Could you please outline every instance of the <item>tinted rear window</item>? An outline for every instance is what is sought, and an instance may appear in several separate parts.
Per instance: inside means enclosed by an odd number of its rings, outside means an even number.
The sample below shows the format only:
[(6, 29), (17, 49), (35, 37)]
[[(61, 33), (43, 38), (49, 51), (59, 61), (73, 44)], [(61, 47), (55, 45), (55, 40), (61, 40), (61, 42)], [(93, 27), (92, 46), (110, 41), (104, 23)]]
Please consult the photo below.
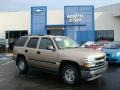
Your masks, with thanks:
[(16, 41), (15, 46), (24, 46), (25, 43), (28, 37), (21, 37)]
[(28, 43), (27, 46), (27, 47), (32, 48), (36, 48), (38, 41), (39, 38), (31, 38)]

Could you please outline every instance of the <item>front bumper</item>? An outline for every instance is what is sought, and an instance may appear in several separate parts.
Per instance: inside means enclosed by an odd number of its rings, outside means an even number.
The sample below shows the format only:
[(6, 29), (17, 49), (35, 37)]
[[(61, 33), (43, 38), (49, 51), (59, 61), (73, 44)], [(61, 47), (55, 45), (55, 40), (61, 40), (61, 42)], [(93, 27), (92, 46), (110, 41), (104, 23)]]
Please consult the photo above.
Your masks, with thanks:
[(111, 57), (108, 58), (107, 56), (106, 60), (110, 63), (120, 63), (120, 59), (118, 58), (109, 58)]
[(106, 70), (108, 66), (108, 64), (109, 63), (105, 62), (104, 66), (101, 68), (94, 70), (86, 70), (82, 69), (81, 72), (81, 77), (87, 81), (91, 81), (96, 79), (102, 76), (102, 75)]

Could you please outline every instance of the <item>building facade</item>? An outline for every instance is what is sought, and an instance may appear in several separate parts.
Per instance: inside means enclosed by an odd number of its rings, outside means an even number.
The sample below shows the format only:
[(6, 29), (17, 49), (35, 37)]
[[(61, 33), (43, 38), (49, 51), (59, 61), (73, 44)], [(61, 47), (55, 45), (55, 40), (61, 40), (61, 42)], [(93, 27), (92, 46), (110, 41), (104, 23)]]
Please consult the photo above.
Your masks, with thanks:
[[(41, 20), (36, 21), (36, 19), (32, 24), (32, 19), (31, 17), (32, 15), (30, 11), (9, 12), (1, 12), (0, 15), (0, 39), (8, 39), (10, 42), (13, 41), (19, 37), (19, 36), (24, 35), (30, 34), (32, 33), (31, 31), (33, 27), (30, 27), (34, 24), (38, 25), (39, 26), (34, 26), (40, 28), (39, 23), (44, 24), (45, 27), (47, 31), (46, 32), (47, 34), (60, 35), (66, 35), (71, 37), (77, 41), (79, 42), (85, 40), (93, 40), (93, 37), (90, 39), (92, 35), (89, 33), (87, 33), (85, 31), (89, 32), (90, 31), (95, 35), (94, 39), (96, 40), (100, 40), (104, 39), (118, 41), (120, 40), (119, 36), (120, 32), (120, 14), (119, 7), (120, 9), (120, 4), (115, 4), (113, 5), (102, 7), (95, 9), (95, 12), (91, 11), (89, 12), (82, 9), (84, 11), (79, 11), (81, 10), (77, 6), (77, 9), (73, 10), (73, 6), (69, 7), (69, 6), (64, 7), (68, 9), (64, 10), (58, 11), (55, 10), (47, 11), (45, 15), (46, 16), (45, 19), (46, 19), (44, 23), (42, 22), (38, 22)], [(91, 16), (88, 15), (88, 18), (93, 17), (93, 19), (89, 20), (85, 17), (85, 20), (83, 17), (83, 13), (87, 13), (85, 16), (88, 14)], [(75, 10), (82, 12), (82, 14), (81, 13), (76, 15), (73, 14)], [(83, 32), (83, 31), (86, 33), (84, 33), (81, 35), (79, 34)], [(79, 23), (78, 22), (76, 26), (76, 21), (80, 22)], [(81, 21), (81, 18), (83, 18), (83, 21)], [(73, 30), (75, 31), (73, 35)], [(69, 22), (65, 21), (68, 20)], [(89, 22), (86, 21), (88, 20)], [(73, 21), (72, 23), (70, 22)], [(69, 9), (70, 7), (70, 11)], [(89, 13), (93, 13), (91, 14)], [(76, 35), (77, 33), (77, 37)], [(66, 15), (67, 14), (69, 15)], [(75, 18), (77, 19), (74, 19)], [(83, 23), (80, 23), (81, 22)], [(92, 32), (93, 31), (95, 32)], [(72, 37), (73, 36), (75, 37)]]
[[(54, 25), (53, 23), (48, 23), (46, 22), (50, 20), (48, 19), (47, 21), (47, 19), (49, 16), (49, 14), (47, 16), (47, 7), (45, 6), (41, 6), (39, 7), (32, 7), (31, 10), (31, 33), (32, 35), (41, 34), (45, 34), (62, 35), (68, 36), (70, 37), (79, 43), (85, 41), (93, 41), (95, 40), (94, 25), (94, 6), (65, 6), (63, 11), (64, 12), (60, 14), (62, 15), (63, 13), (64, 17), (62, 18), (59, 17), (53, 13), (50, 13), (51, 14), (53, 18), (52, 21), (55, 21)], [(58, 18), (63, 19), (63, 23), (57, 23), (56, 25), (56, 23), (58, 19), (55, 18)], [(59, 28), (61, 27), (63, 28), (62, 32), (61, 30), (58, 31), (58, 29), (56, 32), (56, 28), (57, 28), (61, 29)], [(50, 30), (50, 28), (54, 29), (55, 30)]]
[(96, 39), (98, 39), (98, 40), (102, 38), (103, 38), (116, 41), (120, 41), (119, 34), (120, 36), (120, 3), (116, 4), (111, 5), (98, 8), (95, 9), (95, 25), (96, 35)]

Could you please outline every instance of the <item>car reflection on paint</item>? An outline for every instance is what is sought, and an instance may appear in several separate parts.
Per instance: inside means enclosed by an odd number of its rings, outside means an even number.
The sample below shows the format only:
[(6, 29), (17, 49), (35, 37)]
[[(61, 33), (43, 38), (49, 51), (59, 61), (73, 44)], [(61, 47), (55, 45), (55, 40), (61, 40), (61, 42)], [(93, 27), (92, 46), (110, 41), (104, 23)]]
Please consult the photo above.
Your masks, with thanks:
[(94, 43), (87, 47), (90, 48), (97, 50), (102, 50), (102, 48), (106, 45), (110, 43), (110, 41), (105, 40), (99, 41), (98, 41)]
[(102, 48), (102, 51), (106, 53), (106, 60), (110, 63), (120, 63), (120, 41), (114, 41), (116, 42), (112, 42)]
[(89, 41), (85, 42), (83, 42), (79, 45), (83, 48), (86, 48), (95, 43), (93, 42), (95, 41)]

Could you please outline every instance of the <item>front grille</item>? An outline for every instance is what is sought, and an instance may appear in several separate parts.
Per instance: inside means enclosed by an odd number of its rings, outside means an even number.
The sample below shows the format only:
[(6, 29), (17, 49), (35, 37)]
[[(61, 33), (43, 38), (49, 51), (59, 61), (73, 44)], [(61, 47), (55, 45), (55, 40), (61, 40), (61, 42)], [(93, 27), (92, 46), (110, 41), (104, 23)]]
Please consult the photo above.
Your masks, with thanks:
[(105, 67), (105, 62), (100, 62), (102, 63), (96, 63), (96, 66), (89, 68), (89, 70), (97, 70)]
[(102, 62), (98, 62), (97, 61), (96, 66), (99, 66), (104, 65), (104, 61)]
[(105, 60), (105, 56), (101, 56), (103, 57), (96, 58), (96, 59), (95, 67), (92, 68), (96, 69), (99, 69), (104, 67), (106, 61)]
[(105, 56), (100, 57), (96, 58), (96, 60), (101, 60), (105, 58)]
[(111, 59), (111, 61), (119, 61), (116, 59)]
[(115, 62), (119, 60), (116, 59), (111, 58), (113, 59), (110, 58), (106, 58), (106, 61), (111, 62)]
[(105, 60), (105, 56), (100, 57), (96, 58), (95, 65), (94, 67), (88, 68), (86, 69), (92, 71), (93, 70), (97, 70), (105, 67), (106, 61)]

